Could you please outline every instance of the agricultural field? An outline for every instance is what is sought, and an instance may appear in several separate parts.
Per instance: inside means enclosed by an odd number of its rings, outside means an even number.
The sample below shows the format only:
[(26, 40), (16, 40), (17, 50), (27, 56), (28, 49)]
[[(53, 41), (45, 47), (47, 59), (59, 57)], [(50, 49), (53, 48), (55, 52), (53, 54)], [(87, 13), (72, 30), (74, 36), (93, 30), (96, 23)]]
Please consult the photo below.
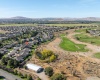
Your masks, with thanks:
[[(66, 26), (70, 27), (77, 26), (90, 26), (94, 24), (46, 24), (44, 25), (51, 26)], [(96, 24), (95, 23), (95, 25), (96, 25)]]
[(73, 42), (67, 38), (63, 35), (60, 37), (62, 38), (62, 42), (60, 43), (60, 47), (65, 50), (70, 51), (76, 52), (77, 51), (85, 52), (89, 50), (85, 49), (85, 45), (81, 44), (77, 44)]

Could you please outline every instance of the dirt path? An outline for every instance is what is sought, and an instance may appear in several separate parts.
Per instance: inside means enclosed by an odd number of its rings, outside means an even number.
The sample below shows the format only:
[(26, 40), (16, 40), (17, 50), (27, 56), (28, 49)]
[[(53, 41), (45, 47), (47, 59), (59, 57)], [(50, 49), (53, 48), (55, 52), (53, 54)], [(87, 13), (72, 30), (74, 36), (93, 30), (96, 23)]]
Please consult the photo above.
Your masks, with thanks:
[[(54, 38), (56, 39), (51, 42), (45, 45), (41, 45), (37, 48), (41, 50), (45, 49), (52, 50), (54, 53), (55, 51), (55, 54), (59, 55), (57, 61), (53, 63), (49, 64), (43, 63), (45, 64), (39, 64), (44, 66), (47, 65), (45, 66), (49, 65), (47, 66), (52, 66), (56, 72), (61, 69), (63, 72), (64, 70), (67, 75), (69, 74), (67, 74), (68, 70), (66, 70), (66, 66), (68, 66), (68, 65), (71, 66), (71, 65), (69, 65), (69, 63), (71, 61), (67, 61), (66, 59), (67, 57), (67, 59), (70, 58), (71, 58), (72, 63), (73, 63), (78, 66), (75, 68), (75, 67), (72, 69), (80, 70), (83, 75), (85, 75), (87, 74), (84, 74), (83, 69), (83, 63), (85, 63), (87, 61), (96, 62), (100, 63), (100, 60), (95, 58), (91, 58), (91, 56), (95, 53), (100, 52), (100, 47), (95, 45), (90, 44), (82, 42), (81, 42), (77, 40), (73, 37), (76, 33), (75, 34), (74, 30), (70, 30), (66, 32), (70, 33), (66, 36), (68, 38), (72, 41), (78, 44), (82, 44), (87, 45), (86, 47), (91, 51), (85, 52), (74, 52), (66, 51), (60, 48), (59, 45), (62, 39), (60, 37)], [(68, 57), (67, 53), (68, 54), (72, 54), (73, 55)], [(81, 62), (75, 63), (79, 60), (81, 60)], [(87, 80), (88, 80), (92, 77), (88, 77), (90, 78), (87, 78)], [(32, 62), (36, 60), (36, 58), (35, 60), (34, 58)], [(76, 55), (76, 59), (75, 57)], [(67, 63), (68, 63), (68, 64), (65, 64)], [(37, 62), (38, 64), (38, 61)]]
[(91, 56), (95, 53), (100, 52), (100, 46), (93, 45), (88, 43), (82, 42), (79, 41), (74, 38), (74, 35), (78, 33), (73, 32), (75, 31), (74, 30), (70, 30), (68, 31), (69, 35), (68, 33), (67, 38), (68, 38), (75, 43), (79, 44), (83, 44), (87, 46), (86, 47), (90, 50), (87, 52), (80, 52), (78, 53), (83, 54), (87, 56)]
[[(65, 59), (66, 58), (66, 54), (77, 54), (82, 55), (88, 57), (92, 57), (94, 53), (100, 52), (100, 46), (93, 45), (88, 43), (82, 42), (79, 41), (74, 38), (74, 35), (77, 34), (73, 31), (75, 30), (68, 30), (67, 32), (69, 33), (66, 37), (70, 39), (72, 41), (78, 44), (83, 44), (87, 46), (85, 47), (89, 49), (89, 51), (87, 52), (74, 52), (66, 51), (60, 48), (59, 45), (61, 41), (61, 38), (58, 37), (54, 40), (48, 44), (46, 45), (42, 45), (38, 48), (41, 49), (47, 49), (51, 50), (56, 53), (58, 53), (56, 54), (60, 56), (58, 57), (63, 60)], [(98, 59), (94, 58), (92, 59), (94, 59), (98, 61), (100, 61)], [(62, 58), (63, 56), (63, 59)]]

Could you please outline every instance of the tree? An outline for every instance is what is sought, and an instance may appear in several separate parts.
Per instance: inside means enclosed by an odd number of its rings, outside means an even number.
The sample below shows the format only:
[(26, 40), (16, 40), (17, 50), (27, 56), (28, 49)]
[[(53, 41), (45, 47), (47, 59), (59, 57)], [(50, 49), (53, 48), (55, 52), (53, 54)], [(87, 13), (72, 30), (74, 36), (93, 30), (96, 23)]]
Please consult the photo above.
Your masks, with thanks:
[(32, 76), (30, 75), (28, 75), (27, 78), (27, 80), (32, 80)]
[(14, 63), (13, 64), (15, 68), (18, 66), (18, 61), (14, 60)]
[(45, 74), (51, 77), (53, 74), (54, 73), (52, 68), (50, 67), (46, 67), (45, 70)]
[(56, 57), (57, 56), (53, 55), (51, 56), (50, 57), (50, 62), (54, 61), (56, 58)]
[(1, 41), (0, 44), (0, 48), (4, 46), (3, 45)]
[(19, 71), (18, 75), (22, 77), (23, 76)]
[(5, 66), (6, 60), (5, 62), (5, 57), (2, 57), (1, 61)]
[(41, 80), (38, 76), (38, 79), (36, 80)]
[(12, 60), (8, 60), (7, 66), (12, 67)]
[(66, 80), (66, 77), (63, 75), (58, 73), (54, 75), (51, 77), (51, 80)]
[(45, 59), (49, 57), (53, 54), (54, 54), (52, 51), (48, 50), (44, 50), (40, 52), (42, 56), (39, 58), (44, 59)]
[(16, 70), (14, 70), (14, 74), (17, 75), (18, 73), (18, 71)]
[(3, 54), (0, 53), (0, 60), (2, 58)]
[(24, 77), (27, 78), (27, 74), (25, 74)]

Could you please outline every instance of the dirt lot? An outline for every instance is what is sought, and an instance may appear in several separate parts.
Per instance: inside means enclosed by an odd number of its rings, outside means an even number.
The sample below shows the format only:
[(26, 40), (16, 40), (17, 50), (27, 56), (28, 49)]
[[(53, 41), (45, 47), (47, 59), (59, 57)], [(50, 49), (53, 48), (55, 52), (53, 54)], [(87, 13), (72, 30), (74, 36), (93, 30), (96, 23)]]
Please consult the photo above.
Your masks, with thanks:
[(9, 31), (0, 30), (0, 33), (4, 33), (3, 34)]
[(59, 45), (61, 41), (61, 37), (60, 39), (59, 34), (55, 35), (59, 37), (56, 38), (51, 42), (47, 44), (43, 45), (40, 45), (37, 50), (44, 50), (42, 49), (52, 50), (56, 55), (57, 53), (58, 57), (56, 61), (51, 63), (44, 63), (42, 62), (38, 59), (37, 59), (35, 55), (32, 58), (29, 62), (34, 63), (41, 66), (45, 68), (45, 67), (50, 66), (53, 68), (55, 73), (60, 73), (62, 72), (67, 78), (67, 80), (86, 80), (86, 79), (88, 76), (90, 80), (91, 76), (96, 76), (100, 78), (100, 60), (93, 58), (90, 57), (96, 52), (99, 52), (100, 51), (100, 47), (98, 46), (93, 45), (86, 43), (81, 42), (74, 39), (73, 35), (75, 34), (73, 30), (69, 31), (71, 30), (67, 31), (69, 33), (66, 37), (73, 41), (74, 42), (79, 44), (83, 44), (87, 45), (87, 48), (91, 51), (87, 52), (72, 52), (66, 51), (60, 48)]

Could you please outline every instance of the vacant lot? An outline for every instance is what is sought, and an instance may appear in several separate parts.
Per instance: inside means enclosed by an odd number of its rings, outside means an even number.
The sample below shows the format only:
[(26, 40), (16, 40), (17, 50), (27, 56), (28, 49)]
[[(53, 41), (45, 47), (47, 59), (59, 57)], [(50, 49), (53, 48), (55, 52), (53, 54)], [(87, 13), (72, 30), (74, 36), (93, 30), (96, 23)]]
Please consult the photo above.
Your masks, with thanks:
[(65, 36), (61, 36), (62, 40), (61, 44), (60, 42), (60, 47), (65, 50), (69, 51), (73, 51), (73, 52), (78, 51), (85, 52), (89, 50), (85, 49), (85, 45), (81, 44), (77, 44), (71, 41), (67, 38)]
[(0, 33), (4, 34), (9, 31), (0, 30)]

